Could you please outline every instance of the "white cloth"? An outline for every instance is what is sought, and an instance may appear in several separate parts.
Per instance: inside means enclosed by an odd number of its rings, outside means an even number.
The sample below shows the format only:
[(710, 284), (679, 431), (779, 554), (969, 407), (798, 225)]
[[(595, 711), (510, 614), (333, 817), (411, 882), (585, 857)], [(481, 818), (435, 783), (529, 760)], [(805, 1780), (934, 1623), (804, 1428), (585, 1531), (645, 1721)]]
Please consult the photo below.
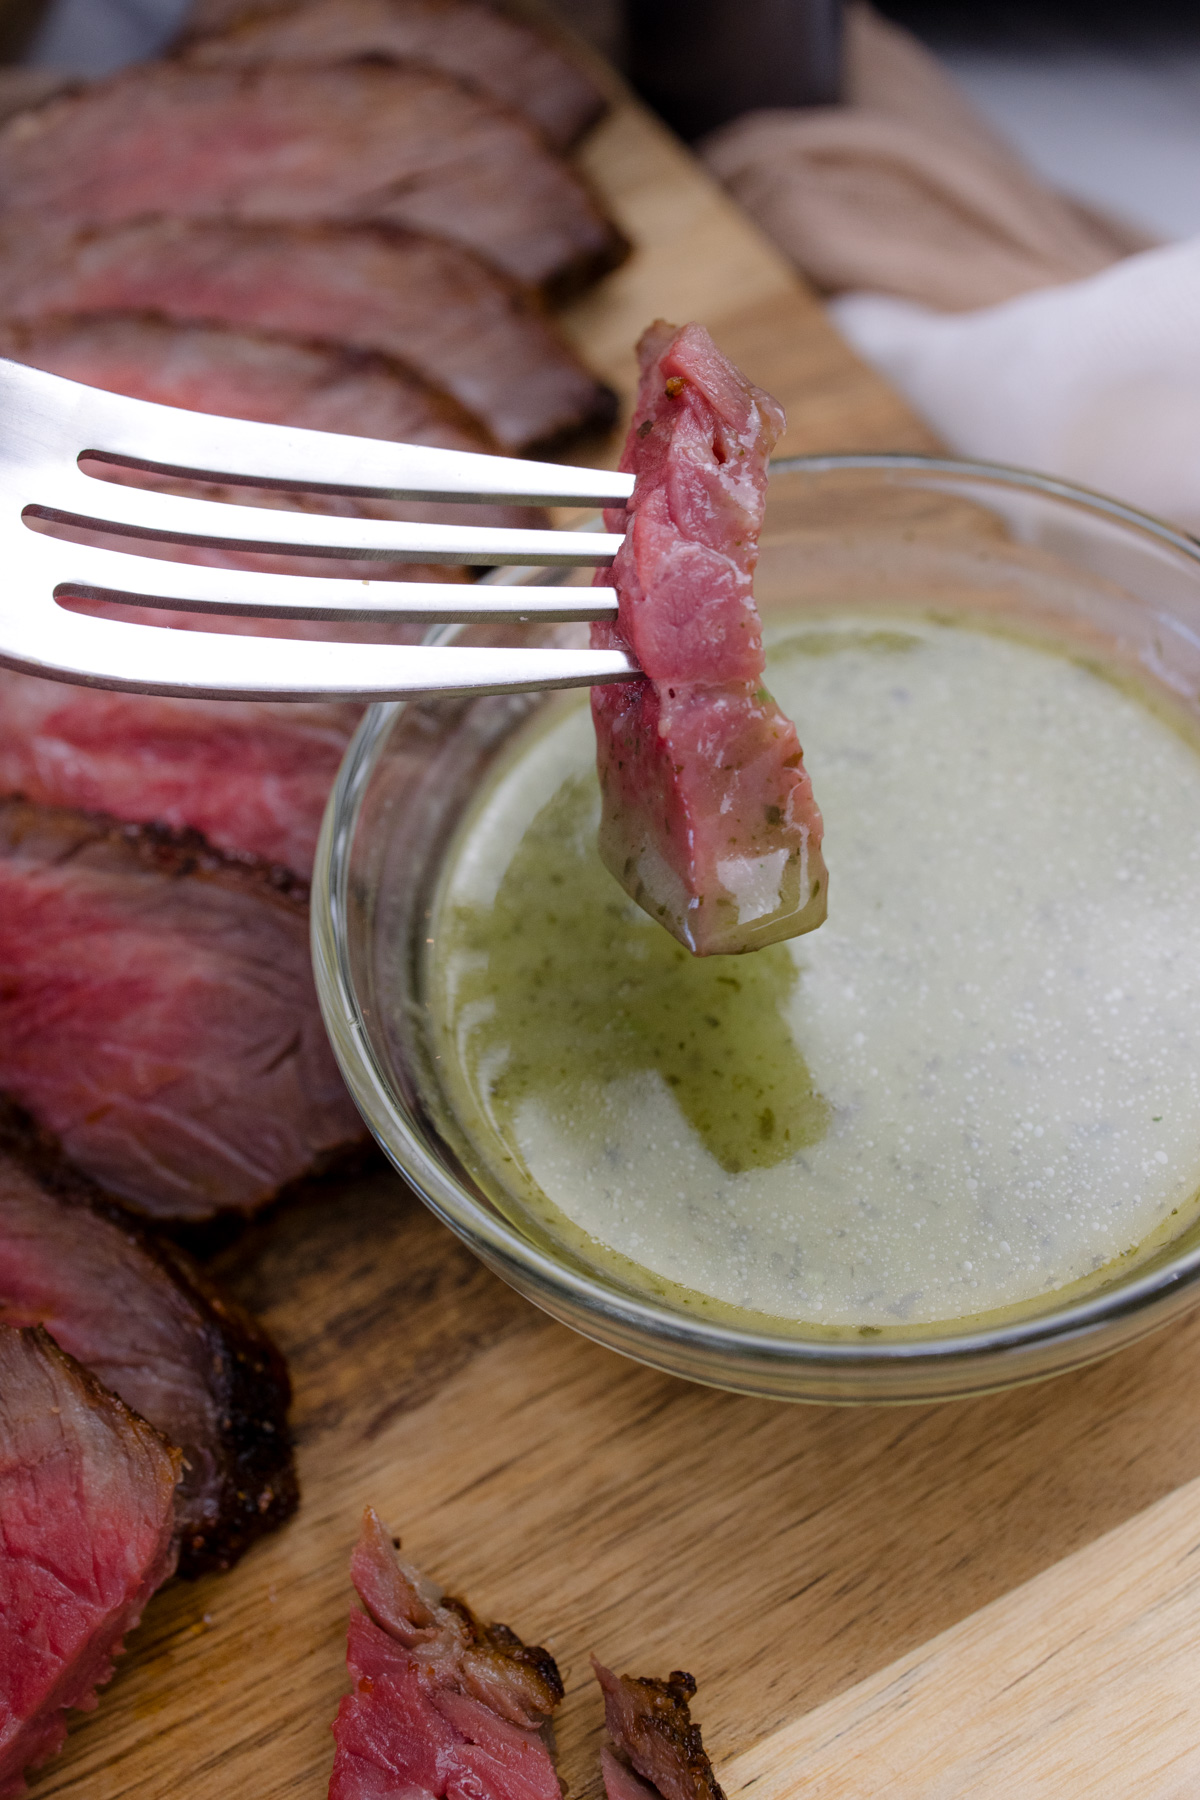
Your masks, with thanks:
[(909, 399), (949, 447), (960, 454), (1021, 465), (1080, 482), (1200, 533), (1200, 238), (1138, 253), (1093, 276), (969, 313), (944, 314), (911, 302), (875, 294), (848, 294), (828, 303), (835, 324), (855, 349)]

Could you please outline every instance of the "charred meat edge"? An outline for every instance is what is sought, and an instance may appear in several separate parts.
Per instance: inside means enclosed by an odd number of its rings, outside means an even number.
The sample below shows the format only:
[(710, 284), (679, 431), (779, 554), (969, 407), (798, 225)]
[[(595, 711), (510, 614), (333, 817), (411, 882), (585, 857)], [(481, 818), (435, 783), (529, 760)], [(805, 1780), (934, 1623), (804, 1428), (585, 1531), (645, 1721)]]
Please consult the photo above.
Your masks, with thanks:
[[(152, 1232), (64, 1158), (55, 1140), (9, 1099), (0, 1094), (0, 1153), (16, 1160), (42, 1188), (70, 1206), (88, 1208), (110, 1222), (185, 1294), (211, 1353), (210, 1389), (220, 1406), (223, 1433), (213, 1449), (224, 1473), (217, 1521), (201, 1530), (191, 1529), (183, 1512), (178, 1572), (187, 1577), (229, 1568), (257, 1538), (275, 1529), (294, 1513), (300, 1500), (288, 1416), (292, 1385), (284, 1358), (268, 1334), (249, 1313), (220, 1294), (191, 1257), (169, 1241)], [(169, 1422), (150, 1419), (151, 1426), (170, 1439)]]
[(604, 1694), (606, 1724), (615, 1748), (607, 1753), (617, 1764), (613, 1786), (622, 1788), (623, 1800), (631, 1800), (632, 1784), (620, 1780), (620, 1772), (631, 1769), (663, 1800), (726, 1800), (704, 1748), (700, 1728), (691, 1718), (689, 1703), (696, 1693), (696, 1679), (685, 1671), (673, 1671), (667, 1680), (615, 1674), (592, 1657), (592, 1667)]

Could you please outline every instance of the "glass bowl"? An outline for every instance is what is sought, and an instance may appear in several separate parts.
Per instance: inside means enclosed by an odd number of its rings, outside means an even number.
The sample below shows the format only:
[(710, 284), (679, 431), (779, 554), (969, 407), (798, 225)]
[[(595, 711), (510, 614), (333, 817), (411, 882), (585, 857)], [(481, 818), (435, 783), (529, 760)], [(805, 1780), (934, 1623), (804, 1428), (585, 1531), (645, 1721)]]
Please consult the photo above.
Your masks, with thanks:
[[(813, 1402), (914, 1402), (975, 1394), (1064, 1372), (1133, 1342), (1200, 1300), (1200, 1221), (1191, 1224), (1088, 1292), (1052, 1294), (997, 1316), (940, 1325), (833, 1333), (781, 1324), (779, 1331), (713, 1322), (631, 1284), (574, 1248), (502, 1211), (470, 1174), (429, 1104), (430, 1068), (422, 1028), (421, 972), (429, 911), (443, 851), (479, 784), (515, 728), (552, 699), (525, 695), (378, 705), (369, 709), (348, 749), (325, 817), (312, 892), (315, 973), (325, 1022), (348, 1086), (385, 1154), (431, 1209), (499, 1276), (551, 1315), (605, 1346), (679, 1376), (754, 1395)], [(971, 612), (1018, 620), (1024, 634), (1076, 645), (1151, 678), (1185, 712), (1200, 717), (1200, 544), (1120, 504), (1044, 477), (1000, 467), (907, 456), (795, 458), (774, 464), (756, 589), (762, 612), (826, 614), (843, 606), (876, 611)], [(495, 626), (458, 627), (459, 642), (496, 642)], [(579, 627), (525, 627), (539, 642), (560, 641)]]

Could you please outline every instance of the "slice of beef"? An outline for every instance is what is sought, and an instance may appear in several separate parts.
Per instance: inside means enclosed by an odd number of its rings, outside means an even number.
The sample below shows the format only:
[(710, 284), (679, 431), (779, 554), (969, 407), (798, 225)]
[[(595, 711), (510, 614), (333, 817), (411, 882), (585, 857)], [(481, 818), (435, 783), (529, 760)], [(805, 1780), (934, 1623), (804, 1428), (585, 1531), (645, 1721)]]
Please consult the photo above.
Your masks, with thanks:
[(176, 323), (205, 322), (330, 342), (398, 360), (468, 411), (506, 452), (523, 452), (587, 428), (607, 428), (615, 414), (615, 395), (588, 372), (549, 321), (508, 282), (467, 251), (432, 236), (364, 228), (315, 228), (158, 219), (75, 236), (49, 226), (0, 233), (0, 318), (34, 323), (49, 314), (132, 312), (157, 314)]
[(123, 820), (203, 833), (219, 850), (282, 865), (305, 879), (310, 873), (325, 803), (361, 709), (350, 703), (278, 703), (171, 699), (85, 688), (0, 670), (0, 793), (21, 793), (42, 805), (105, 812)]
[(171, 1574), (175, 1558), (173, 1498), (180, 1454), (40, 1331), (0, 1327), (0, 1800), (24, 1792), (23, 1773), (58, 1751), (66, 1734), (65, 1711), (96, 1706), (95, 1690), (109, 1680), (125, 1634), (137, 1624), (147, 1599)]
[[(170, 324), (165, 320), (122, 315), (44, 318), (34, 323), (0, 326), (0, 355), (100, 389), (198, 412), (379, 439), (487, 453), (495, 449), (494, 441), (460, 408), (399, 365), (378, 355), (294, 342), (217, 326)], [(455, 506), (428, 502), (350, 499), (331, 495), (287, 495), (252, 485), (242, 490), (156, 478), (102, 464), (90, 467), (103, 478), (156, 486), (165, 491), (231, 498), (245, 504), (355, 516), (462, 523), (501, 528), (546, 523), (538, 509), (498, 505)], [(329, 558), (297, 559), (295, 566), (308, 574), (326, 571)], [(407, 564), (376, 565), (374, 569), (402, 579)]]
[[(47, 319), (38, 324), (0, 328), (0, 354), (103, 389), (160, 403), (257, 420), (394, 439), (406, 432), (415, 441), (486, 452), (491, 443), (449, 403), (426, 391), (416, 379), (379, 358), (280, 341), (213, 327), (174, 327), (160, 320), (108, 316)], [(132, 473), (102, 464), (90, 467), (104, 479), (155, 488), (165, 492), (275, 509), (358, 518), (425, 520), (504, 527), (529, 525), (531, 510), (500, 506), (455, 507), (324, 495), (291, 495), (256, 487), (235, 488)], [(425, 628), (350, 616), (335, 619), (269, 620), (166, 611), (144, 612), (86, 601), (74, 609), (184, 629), (267, 636), (389, 643), (416, 641)], [(408, 563), (192, 548), (171, 549), (142, 543), (139, 548), (157, 558), (308, 575), (344, 575), (356, 580), (462, 581), (464, 571)], [(77, 542), (113, 542), (88, 531), (74, 531)], [(281, 539), (290, 535), (286, 521), (280, 521)]]
[(619, 619), (592, 627), (592, 644), (632, 652), (647, 679), (592, 689), (603, 806), (600, 847), (605, 864), (638, 903), (696, 954), (739, 953), (812, 929), (825, 918), (827, 877), (820, 849), (823, 829), (795, 730), (762, 685), (765, 653), (751, 586), (765, 504), (768, 456), (785, 422), (780, 408), (729, 364), (700, 326), (672, 327), (658, 322), (640, 342), (641, 383), (621, 466), (638, 477), (629, 509), (606, 513), (610, 530), (629, 529), (611, 570), (602, 573), (619, 591)]
[(428, 70), (367, 64), (209, 69), (152, 62), (57, 99), (0, 126), (0, 209), (15, 217), (49, 218), (62, 225), (107, 225), (156, 214), (244, 221), (375, 223), (431, 232), (473, 249), (512, 278), (537, 288), (571, 291), (617, 264), (627, 247), (578, 176), (547, 148), (533, 126), (458, 83)]
[(365, 1138), (361, 1121), (342, 1084), (318, 1014), (309, 960), (305, 891), (265, 865), (225, 858), (201, 838), (13, 800), (0, 802), (0, 1086), (58, 1137), (68, 1158), (117, 1197), (149, 1215), (201, 1219), (223, 1209), (252, 1209)]
[(555, 1660), (542, 1648), (526, 1646), (507, 1626), (483, 1624), (464, 1603), (448, 1597), (399, 1557), (377, 1515), (368, 1508), (352, 1563), (352, 1579), (369, 1616), (354, 1614), (350, 1625), (347, 1660), (356, 1688), (342, 1701), (333, 1729), (337, 1746), (329, 1800), (374, 1800), (382, 1794), (427, 1795), (433, 1800), (470, 1794), (477, 1800), (561, 1800), (561, 1789), (542, 1729), (564, 1694)]
[[(478, 0), (315, 0), (308, 4), (263, 12), (242, 6), (213, 23), (220, 34), (201, 38), (191, 47), (191, 60), (201, 66), (229, 66), (259, 63), (327, 63), (364, 57), (414, 64), (440, 71), (527, 117), (558, 150), (571, 147), (605, 112), (605, 99), (591, 78), (542, 33)], [(204, 11), (195, 24), (206, 29)]]
[[(106, 811), (124, 819), (203, 831), (219, 848), (282, 863), (304, 876), (309, 872), (325, 801), (360, 708), (351, 704), (301, 705), (174, 700), (80, 688), (0, 670), (0, 792), (19, 792), (40, 803)], [(209, 328), (178, 328), (143, 319), (104, 317), (80, 320), (54, 319), (0, 334), (2, 351), (61, 374), (152, 400), (279, 422), (484, 448), (487, 442), (454, 418), (452, 410), (384, 360)], [(368, 578), (462, 579), (454, 570), (276, 556), (239, 558), (224, 552), (192, 550), (186, 560)], [(401, 643), (424, 628), (357, 620), (265, 621), (225, 618), (210, 622), (223, 631)], [(86, 605), (81, 609), (188, 629), (205, 629), (205, 616)], [(168, 489), (290, 508), (299, 501), (257, 490), (232, 490), (160, 481)], [(423, 510), (316, 497), (305, 503), (329, 512), (416, 516)], [(529, 509), (472, 508), (476, 522), (527, 523)]]
[(287, 1417), (291, 1385), (283, 1358), (269, 1336), (247, 1313), (221, 1296), (188, 1256), (146, 1230), (63, 1159), (52, 1141), (10, 1103), (0, 1100), (0, 1323), (44, 1327), (59, 1345), (184, 1454), (175, 1503), (182, 1572), (230, 1567), (250, 1543), (288, 1518), (299, 1501)]
[(265, 336), (255, 331), (134, 316), (45, 316), (0, 326), (0, 355), (104, 390), (195, 411), (394, 441), (473, 451), (495, 450), (495, 443), (466, 410), (399, 363), (379, 355)]
[(592, 1657), (592, 1666), (604, 1695), (606, 1723), (614, 1747), (602, 1750), (602, 1771), (608, 1800), (725, 1800), (703, 1746), (700, 1727), (691, 1720), (689, 1703), (696, 1693), (696, 1680), (686, 1671), (673, 1671), (667, 1680), (616, 1675)]

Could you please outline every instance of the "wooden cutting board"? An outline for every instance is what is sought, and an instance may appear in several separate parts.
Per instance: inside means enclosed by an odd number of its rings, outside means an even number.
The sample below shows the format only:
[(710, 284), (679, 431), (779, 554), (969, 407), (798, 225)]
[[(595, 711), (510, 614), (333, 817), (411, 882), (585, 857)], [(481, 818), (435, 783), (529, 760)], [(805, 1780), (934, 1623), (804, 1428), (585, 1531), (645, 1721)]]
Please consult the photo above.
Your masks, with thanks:
[[(550, 1322), (485, 1272), (392, 1176), (381, 1174), (314, 1189), (260, 1223), (218, 1261), (218, 1271), (275, 1332), (294, 1370), (303, 1506), (296, 1520), (229, 1575), (173, 1585), (153, 1601), (114, 1684), (34, 1786), (39, 1800), (322, 1800), (333, 1753), (328, 1727), (343, 1689), (349, 1553), (363, 1504), (375, 1504), (423, 1566), (557, 1654), (569, 1684), (558, 1738), (573, 1797), (593, 1796), (601, 1710), (587, 1667), (588, 1650), (635, 1674), (689, 1667), (701, 1682), (697, 1712), (730, 1795), (1051, 1800), (1171, 1800), (1200, 1793), (1200, 1428), (1200, 1315), (1093, 1369), (1005, 1396), (935, 1408), (848, 1410), (785, 1407), (692, 1387), (629, 1363)], [(927, 435), (845, 348), (781, 261), (652, 121), (626, 103), (587, 147), (586, 164), (641, 248), (632, 263), (574, 309), (566, 323), (595, 364), (629, 391), (634, 337), (652, 316), (697, 317), (790, 410), (789, 449), (922, 448)]]

